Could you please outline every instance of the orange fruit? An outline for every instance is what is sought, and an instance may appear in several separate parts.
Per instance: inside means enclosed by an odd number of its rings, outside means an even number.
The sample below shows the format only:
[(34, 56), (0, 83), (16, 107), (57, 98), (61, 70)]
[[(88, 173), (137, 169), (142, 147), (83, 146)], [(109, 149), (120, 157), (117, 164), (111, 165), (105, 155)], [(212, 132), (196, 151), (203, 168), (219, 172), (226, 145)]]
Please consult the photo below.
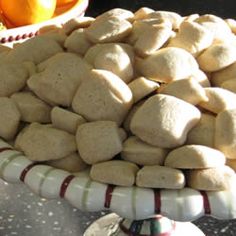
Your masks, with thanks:
[(69, 3), (75, 2), (75, 0), (57, 0), (57, 6), (61, 6)]
[(49, 19), (53, 16), (56, 6), (56, 1), (58, 0), (0, 0), (0, 5), (3, 15), (12, 23), (16, 26), (20, 26), (32, 24), (41, 22)]

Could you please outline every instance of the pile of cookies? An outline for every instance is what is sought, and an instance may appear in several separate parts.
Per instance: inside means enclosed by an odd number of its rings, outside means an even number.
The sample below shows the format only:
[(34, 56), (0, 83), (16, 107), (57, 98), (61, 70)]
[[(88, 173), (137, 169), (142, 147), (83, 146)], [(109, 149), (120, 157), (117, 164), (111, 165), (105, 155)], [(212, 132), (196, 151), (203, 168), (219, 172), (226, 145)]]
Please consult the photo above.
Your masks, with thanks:
[(201, 15), (195, 14), (183, 17), (174, 12), (158, 11), (144, 7), (134, 13), (123, 9), (113, 9), (95, 18), (87, 17), (74, 19), (62, 26), (53, 26), (41, 29), (38, 36), (17, 45), (12, 49), (0, 46), (0, 137), (12, 144), (32, 161), (46, 164), (72, 172), (78, 172), (88, 168), (92, 179), (99, 182), (123, 186), (136, 186), (152, 188), (180, 189), (187, 186), (199, 190), (217, 191), (228, 189), (235, 183), (236, 153), (236, 21), (229, 19), (225, 20), (213, 15)]

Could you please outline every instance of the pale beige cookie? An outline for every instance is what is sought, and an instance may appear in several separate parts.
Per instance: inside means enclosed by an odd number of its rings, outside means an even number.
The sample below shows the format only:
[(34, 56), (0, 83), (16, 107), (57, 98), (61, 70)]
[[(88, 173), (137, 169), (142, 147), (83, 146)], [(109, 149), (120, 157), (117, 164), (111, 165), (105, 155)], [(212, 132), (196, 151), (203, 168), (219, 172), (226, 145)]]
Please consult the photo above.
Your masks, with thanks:
[(236, 77), (234, 78), (230, 78), (232, 79), (227, 80), (220, 85), (221, 88), (226, 89), (234, 93), (236, 93)]
[(214, 73), (212, 73), (211, 80), (212, 85), (218, 87), (220, 87), (222, 83), (230, 79), (235, 78), (236, 72), (236, 62), (232, 64), (224, 69), (221, 70)]
[(199, 110), (194, 106), (180, 99), (167, 95), (162, 95), (158, 94), (160, 95), (155, 95), (146, 100), (144, 104), (136, 111), (131, 121), (131, 125), (130, 126), (132, 133), (139, 137), (143, 141), (155, 146), (165, 148), (172, 148), (181, 145), (185, 142), (187, 137), (187, 133), (195, 126), (200, 119), (201, 114)]
[(72, 106), (73, 110), (77, 113), (83, 116), (86, 120), (90, 121), (103, 120), (108, 120), (115, 121), (119, 125), (122, 123), (133, 103), (132, 93), (128, 86), (117, 76), (110, 71), (102, 70), (92, 70), (90, 77), (81, 84), (78, 89), (73, 99)]
[(135, 103), (129, 111), (123, 122), (123, 126), (124, 128), (127, 132), (131, 132), (130, 129), (130, 124), (133, 117), (135, 113), (138, 109), (145, 101), (144, 99), (140, 101), (136, 103)]
[(113, 16), (106, 18), (96, 19), (89, 27), (85, 29), (85, 33), (89, 40), (94, 43), (103, 43), (114, 42), (118, 42), (125, 38), (125, 37), (129, 35), (132, 29), (132, 24), (126, 20)]
[(193, 78), (203, 87), (211, 87), (211, 84), (206, 73), (205, 74), (202, 70), (198, 69), (200, 70), (196, 70), (189, 78)]
[(32, 123), (22, 130), (18, 135), (15, 142), (15, 147), (20, 150), (24, 152), (24, 153), (30, 160), (37, 161), (43, 161), (60, 159), (76, 151), (76, 144), (74, 136), (66, 132), (52, 127), (47, 125), (42, 125), (38, 123)]
[(156, 147), (145, 143), (135, 136), (130, 136), (123, 144), (123, 148), (121, 154), (121, 156), (124, 160), (129, 161), (135, 163), (139, 165), (163, 165), (164, 161), (165, 158), (169, 150), (165, 149)]
[(199, 106), (216, 114), (224, 110), (228, 109), (232, 109), (236, 108), (236, 104), (235, 102), (236, 98), (236, 94), (225, 89), (221, 88), (213, 87), (209, 87), (211, 88), (204, 88), (207, 98), (208, 96), (208, 101), (203, 102), (199, 103)]
[(120, 19), (123, 20), (133, 21), (134, 16), (133, 12), (130, 11), (125, 9), (119, 8), (114, 8), (112, 9), (107, 11), (101, 14), (96, 17), (96, 20), (106, 20), (111, 17), (115, 17)]
[(122, 151), (122, 141), (119, 129), (116, 123), (112, 121), (97, 121), (85, 123), (79, 126), (76, 133), (76, 137), (77, 147), (82, 159), (89, 164), (93, 164), (104, 161), (110, 160), (116, 155)]
[(152, 12), (148, 14), (148, 18), (156, 18), (170, 21), (172, 25), (173, 30), (174, 29), (178, 29), (183, 19), (179, 14), (174, 12), (168, 11), (154, 11), (156, 12)]
[(51, 119), (50, 118), (51, 107), (43, 101), (41, 100), (37, 97), (31, 92), (20, 92), (12, 95), (11, 98), (13, 99), (17, 106), (20, 112), (21, 116), (21, 120), (26, 122), (33, 123), (31, 122), (46, 123), (50, 123)]
[(133, 65), (132, 60), (124, 47), (123, 47), (119, 44), (107, 44), (97, 53), (94, 59), (94, 68), (96, 69), (100, 69), (107, 70), (112, 72), (121, 78), (124, 82), (128, 83), (129, 82), (133, 79), (134, 73)]
[(23, 63), (24, 67), (28, 70), (28, 73), (29, 77), (36, 73), (37, 72), (37, 68), (35, 64), (31, 61), (26, 61), (24, 62)]
[(206, 146), (214, 148), (215, 127), (215, 116), (206, 113), (202, 113), (201, 118), (197, 125), (190, 130), (187, 136), (187, 139), (186, 144), (197, 144)]
[(23, 65), (22, 63), (0, 63), (0, 69), (1, 73), (0, 80), (0, 97), (9, 96), (16, 92), (17, 92), (23, 88), (26, 84), (29, 74), (27, 70)]
[(223, 42), (227, 41), (232, 37), (232, 33), (230, 28), (226, 22), (221, 18), (217, 16), (210, 14), (206, 14), (198, 17), (195, 21), (212, 32), (214, 36), (214, 42), (218, 43), (219, 42)]
[(192, 55), (186, 51), (180, 48), (170, 47), (166, 48), (163, 48), (151, 55), (146, 58), (139, 61), (137, 63), (138, 70), (145, 76), (161, 82), (169, 82), (173, 80), (182, 79), (188, 77), (194, 73), (198, 69), (198, 65), (196, 61)]
[(232, 159), (236, 159), (236, 113), (236, 109), (231, 109), (233, 110), (225, 110), (219, 113), (216, 118), (215, 141), (215, 147), (221, 151), (225, 154), (227, 158)]
[(206, 49), (197, 59), (198, 62), (200, 67), (203, 71), (209, 72), (213, 72), (221, 70), (232, 64), (236, 61), (236, 49), (235, 45), (230, 44), (226, 44), (220, 43), (222, 44), (214, 44)]
[(81, 116), (71, 111), (58, 107), (54, 107), (51, 111), (51, 119), (53, 127), (66, 131), (72, 134), (75, 134), (78, 127), (80, 125), (86, 122), (86, 120)]
[(220, 151), (216, 149), (201, 145), (185, 145), (183, 146), (175, 149), (170, 152), (167, 156), (165, 160), (165, 166), (168, 166), (173, 168), (186, 169), (199, 169), (210, 168), (219, 167), (225, 164), (226, 159), (224, 154)]
[(135, 54), (133, 48), (133, 47), (128, 44), (124, 43), (108, 43), (104, 44), (96, 44), (88, 49), (88, 50), (84, 56), (84, 59), (90, 64), (94, 67), (94, 64), (96, 56), (103, 50), (107, 50), (107, 48), (113, 49), (118, 46), (122, 48), (128, 55), (130, 59), (132, 64), (134, 64), (135, 58)]
[(230, 19), (225, 19), (225, 21), (233, 33), (236, 34), (236, 20), (234, 19), (232, 19), (228, 18)]
[(71, 53), (59, 53), (54, 56), (48, 60), (44, 70), (42, 72), (34, 74), (27, 82), (27, 84), (32, 91), (39, 97), (43, 100), (51, 104), (64, 106), (69, 107), (71, 103), (78, 86), (80, 85), (82, 81), (87, 79), (88, 75), (90, 72), (91, 68), (82, 58), (75, 54)]
[(125, 186), (129, 187), (133, 185), (134, 185), (135, 181), (136, 175), (139, 169), (138, 166), (133, 163), (128, 162), (119, 160), (114, 160), (110, 161), (99, 163), (92, 165), (91, 171), (90, 172), (90, 176), (93, 180), (104, 183), (109, 184), (121, 186)]
[(0, 97), (0, 137), (6, 140), (11, 140), (16, 135), (17, 131), (20, 121), (20, 113), (16, 105), (12, 99), (5, 97)]
[(160, 85), (156, 82), (148, 79), (144, 77), (138, 77), (128, 84), (129, 87), (133, 95), (134, 104), (149, 94), (155, 91), (156, 91), (159, 86)]
[(171, 82), (160, 91), (161, 94), (165, 94), (169, 95), (174, 96), (183, 100), (194, 105), (196, 105), (201, 102), (204, 101), (208, 101), (208, 97), (206, 95), (204, 88), (193, 78), (189, 78), (185, 79), (177, 80)]
[(180, 189), (184, 188), (185, 184), (185, 178), (183, 171), (163, 166), (155, 165), (153, 166), (145, 166), (141, 169), (138, 171), (136, 179), (136, 185), (140, 187), (154, 188), (171, 189)]
[(198, 18), (199, 18), (200, 15), (197, 13), (193, 13), (195, 14), (191, 14), (183, 17), (183, 21), (186, 22), (192, 22), (196, 20)]
[(77, 172), (82, 171), (87, 168), (87, 164), (81, 159), (80, 155), (76, 152), (69, 154), (68, 156), (64, 157), (61, 159), (56, 160), (52, 160), (45, 163), (53, 167), (57, 168), (62, 169), (69, 172)]
[(62, 32), (57, 29), (58, 30), (54, 30), (52, 31), (46, 32), (40, 35), (42, 37), (46, 37), (50, 39), (55, 40), (58, 44), (59, 42), (59, 44), (62, 48), (67, 37), (67, 35), (66, 34)]
[(167, 41), (170, 38), (172, 31), (170, 27), (162, 26), (164, 25), (156, 26), (151, 26), (147, 24), (146, 23), (146, 28), (138, 37), (134, 45), (134, 48), (137, 54), (143, 57), (144, 57), (148, 56), (152, 54), (162, 47)]
[(47, 37), (38, 36), (30, 39), (20, 44), (8, 53), (6, 60), (9, 61), (22, 62), (27, 61), (31, 61), (37, 64), (60, 52), (64, 51), (63, 50), (59, 43), (54, 40)]
[(89, 48), (93, 45), (87, 38), (85, 35), (83, 27), (79, 29), (75, 30), (67, 37), (65, 41), (64, 46), (67, 50), (68, 52), (72, 52), (77, 53), (81, 55), (84, 55)]
[(171, 39), (169, 44), (167, 45), (169, 46), (182, 48), (186, 50), (195, 56), (196, 56), (211, 45), (213, 41), (213, 35), (210, 31), (199, 24), (195, 22), (188, 22), (184, 21), (180, 26), (179, 30), (176, 36), (172, 39)]
[(236, 172), (236, 159), (226, 159), (226, 165), (230, 167), (231, 168)]
[(140, 8), (136, 11), (134, 13), (134, 20), (138, 20), (147, 18), (148, 14), (152, 13), (153, 11), (154, 13), (154, 10), (148, 7), (142, 7)]
[(62, 32), (65, 33), (66, 35), (70, 35), (74, 30), (81, 28), (87, 28), (95, 19), (93, 17), (83, 16), (84, 17), (78, 16), (80, 17), (76, 17), (72, 19), (71, 19), (64, 24), (63, 23)]
[(235, 184), (235, 175), (234, 170), (227, 166), (221, 166), (221, 167), (205, 169), (201, 170), (192, 170), (188, 172), (187, 177), (187, 185), (192, 188), (194, 189), (208, 191), (220, 191), (229, 189), (235, 185), (232, 186), (232, 184)]

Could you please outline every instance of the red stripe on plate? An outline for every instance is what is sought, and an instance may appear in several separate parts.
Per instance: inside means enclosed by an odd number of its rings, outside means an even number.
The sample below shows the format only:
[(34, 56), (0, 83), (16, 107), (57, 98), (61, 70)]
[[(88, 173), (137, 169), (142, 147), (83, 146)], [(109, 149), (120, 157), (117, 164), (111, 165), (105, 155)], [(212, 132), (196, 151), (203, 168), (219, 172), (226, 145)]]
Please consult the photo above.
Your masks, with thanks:
[(106, 208), (110, 208), (111, 201), (112, 197), (112, 194), (115, 188), (115, 186), (113, 185), (108, 185), (107, 188), (105, 196), (105, 200), (104, 207)]
[(155, 212), (156, 214), (160, 214), (161, 212), (161, 191), (159, 189), (155, 189), (154, 192), (154, 198), (155, 208)]
[(205, 213), (206, 214), (211, 214), (211, 210), (210, 203), (207, 193), (204, 191), (200, 191), (201, 194), (203, 198), (203, 202)]
[(75, 178), (75, 176), (73, 175), (68, 175), (64, 180), (61, 186), (60, 191), (60, 196), (62, 199), (65, 195), (67, 189), (69, 185), (73, 178)]
[(32, 163), (26, 167), (22, 172), (20, 176), (20, 179), (23, 183), (27, 174), (36, 164), (37, 163)]

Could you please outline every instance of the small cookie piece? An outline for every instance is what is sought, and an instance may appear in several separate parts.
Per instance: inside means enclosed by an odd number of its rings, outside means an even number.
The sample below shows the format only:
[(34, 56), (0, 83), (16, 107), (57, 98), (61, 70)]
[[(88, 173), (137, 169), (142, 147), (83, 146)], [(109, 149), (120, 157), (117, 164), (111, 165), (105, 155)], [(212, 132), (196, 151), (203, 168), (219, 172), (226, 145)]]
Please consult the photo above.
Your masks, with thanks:
[(1, 73), (0, 80), (0, 97), (6, 97), (10, 96), (14, 93), (17, 92), (23, 88), (26, 84), (29, 74), (27, 70), (23, 64), (21, 63), (6, 63), (2, 62), (4, 63), (0, 63), (0, 69)]
[(227, 157), (226, 161), (226, 165), (230, 167), (231, 168), (236, 172), (236, 159), (228, 159)]
[(198, 105), (203, 108), (216, 114), (224, 110), (228, 109), (232, 109), (236, 108), (236, 104), (235, 102), (236, 98), (236, 94), (225, 89), (221, 88), (213, 87), (209, 87), (211, 88), (204, 88), (207, 98), (208, 96), (208, 101), (204, 101), (199, 103)]
[(222, 83), (220, 87), (224, 89), (226, 89), (231, 92), (236, 93), (236, 77), (231, 79), (225, 81), (225, 82)]
[(232, 33), (236, 34), (236, 20), (234, 19), (228, 18), (230, 19), (225, 19), (224, 21), (226, 22), (230, 29), (231, 29)]
[(235, 175), (234, 170), (227, 166), (220, 166), (222, 167), (213, 168), (198, 170), (192, 170), (188, 171), (187, 178), (187, 185), (192, 188), (194, 189), (208, 191), (221, 191), (229, 189), (234, 186), (235, 182)]
[(121, 186), (125, 186), (129, 187), (133, 185), (134, 185), (135, 181), (136, 175), (139, 169), (138, 166), (133, 163), (117, 160), (114, 160), (110, 161), (99, 163), (92, 165), (90, 173), (90, 176), (93, 180), (104, 183), (109, 184)]
[(194, 79), (203, 87), (211, 87), (211, 84), (206, 73), (205, 73), (201, 70), (200, 69), (196, 71), (188, 78), (192, 78)]
[(207, 29), (199, 24), (195, 22), (187, 22), (185, 21), (181, 23), (177, 36), (170, 40), (170, 42), (167, 46), (183, 48), (195, 56), (202, 52), (203, 50), (207, 48), (212, 44), (213, 40), (213, 34)]
[(150, 13), (154, 12), (154, 10), (148, 7), (142, 7), (140, 8), (136, 11), (134, 13), (134, 20), (139, 20), (147, 18)]
[(194, 105), (196, 105), (201, 102), (205, 102), (208, 101), (208, 97), (207, 97), (204, 89), (194, 78), (190, 77), (190, 78), (178, 80), (173, 81), (168, 84), (160, 91), (161, 94), (165, 94), (169, 95), (174, 96), (185, 101)]
[(134, 48), (137, 54), (143, 57), (144, 57), (148, 56), (152, 54), (162, 47), (167, 41), (170, 37), (172, 32), (171, 28), (164, 25), (156, 25), (152, 26), (152, 25), (145, 24), (146, 29), (140, 33), (140, 34), (134, 45)]
[(135, 113), (138, 109), (145, 101), (144, 99), (140, 101), (136, 103), (135, 103), (129, 111), (129, 112), (125, 118), (123, 122), (123, 125), (124, 129), (128, 132), (132, 132), (130, 130), (130, 124), (133, 117)]
[(125, 38), (125, 37), (129, 35), (132, 29), (132, 24), (126, 20), (113, 16), (109, 16), (111, 17), (103, 17), (95, 20), (89, 27), (85, 29), (85, 33), (89, 40), (94, 43), (103, 43), (114, 42), (118, 42)]
[(10, 140), (16, 135), (18, 127), (20, 122), (20, 118), (21, 116), (19, 111), (16, 105), (12, 99), (5, 97), (0, 97), (0, 137), (1, 137), (6, 140)]
[(209, 72), (213, 72), (221, 70), (232, 64), (236, 61), (236, 49), (235, 44), (222, 43), (220, 44), (214, 44), (206, 49), (200, 56), (198, 56), (197, 60), (201, 69), (204, 71)]
[(219, 113), (216, 118), (216, 123), (215, 128), (216, 126), (215, 133), (215, 147), (224, 153), (228, 159), (236, 159), (236, 138), (235, 140), (236, 134), (236, 109), (231, 109), (233, 110), (225, 110)]
[(112, 9), (107, 11), (101, 14), (96, 17), (96, 20), (106, 20), (110, 18), (111, 17), (116, 17), (122, 20), (125, 20), (132, 21), (134, 16), (133, 12), (130, 11), (125, 9), (119, 8), (114, 8)]
[(78, 16), (78, 17), (74, 17), (76, 18), (71, 19), (64, 24), (63, 25), (62, 29), (61, 31), (67, 35), (69, 35), (75, 30), (81, 28), (86, 28), (96, 19), (92, 17), (82, 16), (84, 17)]
[(42, 125), (38, 123), (32, 123), (22, 130), (18, 135), (15, 142), (15, 147), (20, 150), (24, 152), (27, 157), (28, 158), (33, 161), (44, 161), (60, 159), (76, 151), (76, 144), (74, 136), (66, 132), (52, 127), (47, 125)]
[(236, 62), (227, 67), (219, 71), (212, 73), (211, 78), (211, 82), (213, 86), (217, 87), (221, 87), (221, 84), (226, 81), (230, 79), (235, 78), (236, 72)]
[(135, 104), (137, 102), (149, 94), (155, 91), (156, 91), (159, 86), (160, 85), (156, 82), (148, 79), (144, 77), (138, 77), (128, 84), (129, 87), (133, 95), (133, 100)]
[(103, 46), (101, 49), (96, 55), (94, 59), (94, 63), (93, 64), (95, 69), (101, 69), (113, 72), (115, 74), (118, 76), (126, 83), (130, 82), (133, 79), (134, 73), (133, 65), (132, 60), (127, 52), (126, 48), (123, 47), (119, 44), (111, 43)]
[(77, 53), (81, 55), (84, 55), (89, 48), (93, 45), (87, 38), (85, 35), (84, 30), (83, 28), (82, 28), (74, 30), (68, 37), (67, 37), (65, 41), (64, 46), (67, 50), (68, 52), (72, 52)]
[(72, 103), (72, 107), (75, 112), (83, 116), (87, 121), (106, 120), (115, 121), (119, 125), (122, 123), (126, 115), (131, 107), (133, 103), (132, 93), (128, 86), (117, 76), (113, 73), (109, 71), (103, 70), (92, 70), (90, 77), (81, 84), (78, 89), (73, 99)]
[(215, 127), (215, 116), (206, 113), (202, 113), (201, 116), (201, 118), (197, 125), (190, 130), (187, 136), (187, 139), (186, 144), (197, 144), (206, 146), (214, 148)]
[(159, 148), (154, 146), (148, 145), (150, 144), (145, 143), (135, 136), (130, 136), (123, 144), (123, 149), (121, 153), (121, 156), (124, 160), (129, 161), (135, 163), (139, 165), (162, 165), (164, 164), (164, 160), (168, 152), (168, 150), (167, 149)]
[(226, 159), (224, 154), (220, 151), (216, 149), (201, 145), (185, 145), (183, 146), (175, 149), (170, 152), (167, 156), (165, 160), (165, 166), (182, 169), (199, 169), (210, 168), (219, 167), (225, 164)]
[(184, 188), (185, 184), (185, 178), (183, 171), (163, 166), (155, 165), (153, 166), (145, 166), (141, 169), (138, 171), (136, 179), (136, 185), (140, 187), (154, 188), (171, 189), (180, 189)]
[(31, 92), (20, 92), (12, 95), (11, 97), (15, 102), (20, 112), (21, 116), (21, 121), (29, 122), (30, 123), (34, 122), (43, 123), (48, 123), (51, 121), (50, 117), (51, 107), (43, 101), (41, 100), (37, 97)]
[(193, 74), (198, 69), (198, 65), (196, 61), (192, 55), (184, 49), (172, 47), (163, 48), (154, 53), (146, 58), (139, 61), (137, 63), (138, 70), (145, 76), (154, 80), (167, 83), (173, 80), (181, 79), (186, 78)]
[(188, 131), (196, 125), (200, 118), (200, 111), (194, 106), (180, 99), (167, 95), (163, 95), (159, 94), (153, 96), (146, 100), (144, 104), (136, 111), (131, 121), (131, 125), (130, 126), (132, 133), (139, 137), (143, 141), (155, 146), (165, 148), (172, 148), (183, 144), (186, 140)]
[(94, 164), (100, 162), (109, 160), (122, 151), (122, 141), (119, 129), (116, 123), (112, 121), (97, 121), (95, 122), (91, 122), (83, 124), (79, 126), (76, 133), (76, 137), (77, 147), (82, 159), (89, 164)]
[[(71, 53), (58, 53), (48, 60), (44, 70), (31, 76), (27, 83), (30, 89), (39, 97), (43, 100), (50, 104), (57, 105), (61, 105), (66, 107), (70, 106), (74, 95), (78, 87), (83, 80), (87, 79), (91, 68), (82, 58), (75, 54)], [(41, 69), (45, 66), (41, 65)]]
[(35, 62), (33, 63), (37, 64), (49, 58), (57, 53), (62, 52), (63, 50), (59, 43), (48, 37), (38, 36), (27, 40), (19, 45), (9, 52), (6, 58), (7, 61), (19, 62), (30, 61)]
[(51, 111), (51, 119), (53, 126), (57, 128), (68, 132), (72, 134), (75, 134), (77, 130), (78, 126), (86, 122), (86, 120), (81, 116), (71, 111), (58, 107), (54, 107)]
[(56, 160), (52, 160), (45, 163), (53, 167), (57, 168), (62, 169), (69, 172), (78, 172), (82, 171), (87, 168), (87, 165), (82, 159), (78, 153), (79, 152), (74, 152), (65, 157), (61, 159)]
[(160, 19), (167, 20), (171, 22), (173, 30), (174, 29), (178, 29), (180, 25), (183, 20), (183, 19), (178, 13), (169, 11), (157, 11), (149, 13), (147, 18), (155, 18)]
[(232, 37), (232, 33), (230, 28), (226, 22), (221, 18), (212, 14), (207, 14), (203, 15), (200, 15), (196, 20), (195, 18), (195, 22), (199, 23), (201, 25), (212, 32), (214, 37), (214, 43), (224, 42), (228, 40)]

